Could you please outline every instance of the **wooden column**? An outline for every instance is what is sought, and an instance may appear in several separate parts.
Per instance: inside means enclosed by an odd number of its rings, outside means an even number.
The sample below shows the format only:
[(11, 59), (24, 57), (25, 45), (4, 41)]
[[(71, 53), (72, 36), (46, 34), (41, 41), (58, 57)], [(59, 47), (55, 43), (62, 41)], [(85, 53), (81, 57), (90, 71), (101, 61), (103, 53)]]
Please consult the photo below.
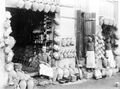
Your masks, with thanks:
[[(7, 72), (6, 72), (4, 67), (5, 65), (5, 55), (3, 51), (4, 50), (0, 48), (0, 89), (4, 89), (5, 84), (6, 85), (8, 77), (7, 79)], [(1, 0), (0, 3), (1, 3), (0, 8), (0, 40), (3, 36), (3, 32), (4, 30), (3, 25), (5, 18), (5, 0)]]

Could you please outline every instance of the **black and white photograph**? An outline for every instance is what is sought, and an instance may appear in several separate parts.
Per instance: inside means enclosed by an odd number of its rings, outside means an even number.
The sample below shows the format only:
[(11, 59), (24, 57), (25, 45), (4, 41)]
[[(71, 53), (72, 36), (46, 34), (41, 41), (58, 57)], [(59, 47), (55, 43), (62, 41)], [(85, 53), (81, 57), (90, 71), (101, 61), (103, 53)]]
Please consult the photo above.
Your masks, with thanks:
[(120, 89), (120, 0), (1, 0), (0, 3), (0, 89)]

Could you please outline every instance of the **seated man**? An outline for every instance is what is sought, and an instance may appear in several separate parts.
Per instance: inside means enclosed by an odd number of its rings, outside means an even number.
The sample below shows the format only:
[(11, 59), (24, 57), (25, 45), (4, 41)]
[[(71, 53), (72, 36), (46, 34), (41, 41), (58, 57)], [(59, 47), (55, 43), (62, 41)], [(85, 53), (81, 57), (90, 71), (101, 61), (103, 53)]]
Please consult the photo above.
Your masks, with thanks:
[(51, 80), (53, 77), (53, 69), (51, 67), (51, 61), (50, 57), (46, 52), (46, 48), (47, 47), (43, 46), (42, 51), (43, 52), (38, 54), (38, 59), (40, 64), (39, 65), (39, 74), (41, 75), (48, 76)]

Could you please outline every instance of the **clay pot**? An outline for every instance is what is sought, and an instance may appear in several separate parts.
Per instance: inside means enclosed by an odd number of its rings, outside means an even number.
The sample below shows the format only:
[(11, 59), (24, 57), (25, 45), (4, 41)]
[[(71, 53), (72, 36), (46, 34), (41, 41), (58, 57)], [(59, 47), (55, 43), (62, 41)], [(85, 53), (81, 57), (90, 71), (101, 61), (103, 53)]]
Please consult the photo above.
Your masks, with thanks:
[(44, 8), (44, 12), (48, 13), (50, 10), (50, 5), (48, 4), (46, 4)]
[(11, 50), (11, 48), (9, 46), (5, 48), (5, 53), (8, 54)]
[(4, 28), (6, 29), (10, 28), (10, 25), (11, 21), (10, 20), (6, 20), (4, 23)]
[(97, 80), (98, 79), (102, 78), (102, 74), (100, 70), (98, 69), (97, 68), (94, 72), (94, 76)]
[(58, 68), (58, 80), (63, 78), (63, 70), (60, 68)]
[(20, 88), (21, 89), (26, 89), (27, 85), (25, 80), (21, 80), (19, 84)]
[(10, 38), (5, 39), (5, 44), (9, 46), (11, 48), (15, 45), (15, 41), (13, 37), (11, 36), (8, 37)]
[(4, 47), (5, 45), (5, 43), (3, 42), (0, 43), (0, 48)]
[(17, 5), (17, 7), (22, 8), (24, 7), (24, 1), (22, 0), (18, 0)]
[(15, 65), (11, 62), (5, 65), (5, 67), (6, 71), (11, 72), (9, 71), (13, 70), (13, 65)]
[(10, 19), (12, 17), (10, 12), (8, 11), (6, 11), (5, 16), (6, 14), (6, 19)]
[(75, 73), (73, 69), (71, 68), (69, 68), (69, 71), (70, 75), (74, 75)]
[(56, 5), (56, 8), (55, 10), (58, 14), (60, 11), (60, 6), (58, 5)]
[(56, 7), (54, 6), (56, 5), (52, 4), (51, 7), (50, 11), (53, 12), (55, 12)]
[(60, 49), (58, 45), (54, 45), (54, 48), (55, 50), (59, 50)]
[(71, 82), (75, 82), (77, 79), (78, 78), (74, 75), (72, 75), (71, 78)]
[(27, 85), (27, 89), (34, 89), (34, 83), (32, 79), (30, 80), (28, 80)]
[(14, 55), (15, 54), (11, 51), (10, 51), (7, 56), (7, 60), (6, 58), (7, 63), (11, 62)]
[(5, 32), (8, 33), (9, 36), (11, 32), (12, 34), (12, 30), (10, 26), (8, 29), (7, 28)]
[(44, 5), (41, 1), (39, 4), (39, 8), (38, 9), (40, 12), (43, 11), (44, 7)]
[(25, 9), (29, 10), (29, 8), (30, 10), (32, 6), (32, 2), (29, 1), (29, 0), (27, 1), (25, 1)]
[(37, 2), (33, 2), (32, 7), (33, 11), (37, 11), (39, 7), (39, 3)]
[(113, 73), (112, 69), (106, 69), (106, 75), (107, 77), (111, 77), (113, 74)]
[(59, 53), (55, 52), (53, 55), (55, 59), (59, 59)]
[(64, 68), (63, 74), (64, 72), (63, 76), (65, 77), (68, 77), (70, 74), (68, 69), (66, 68)]
[(101, 70), (102, 76), (106, 76), (106, 70), (104, 68)]

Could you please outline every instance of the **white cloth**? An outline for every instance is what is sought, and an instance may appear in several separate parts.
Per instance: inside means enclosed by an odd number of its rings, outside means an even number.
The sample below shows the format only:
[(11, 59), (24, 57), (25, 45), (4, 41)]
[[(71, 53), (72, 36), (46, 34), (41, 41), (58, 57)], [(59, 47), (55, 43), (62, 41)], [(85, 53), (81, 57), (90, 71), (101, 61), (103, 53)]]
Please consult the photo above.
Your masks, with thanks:
[(39, 72), (40, 75), (43, 75), (48, 76), (52, 78), (53, 78), (53, 69), (51, 67), (44, 64), (40, 64), (39, 67), (40, 67)]
[(87, 57), (86, 62), (86, 67), (89, 68), (95, 68), (96, 67), (95, 60), (95, 56), (94, 51), (87, 51), (86, 56)]
[(112, 51), (113, 50), (106, 50), (106, 55), (108, 58), (107, 57), (109, 67), (113, 68), (117, 66), (116, 65)]

